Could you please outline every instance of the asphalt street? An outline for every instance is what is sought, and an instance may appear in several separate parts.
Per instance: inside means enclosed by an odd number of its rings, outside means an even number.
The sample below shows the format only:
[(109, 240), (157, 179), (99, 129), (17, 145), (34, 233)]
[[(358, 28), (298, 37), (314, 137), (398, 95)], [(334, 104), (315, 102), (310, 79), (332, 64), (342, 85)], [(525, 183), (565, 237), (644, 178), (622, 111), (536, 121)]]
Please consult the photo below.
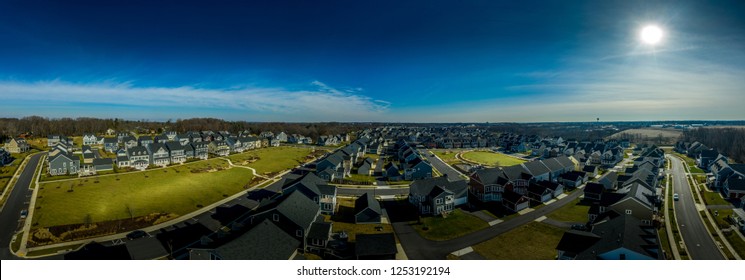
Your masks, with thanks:
[(20, 177), (7, 200), (5, 205), (0, 215), (0, 259), (6, 260), (11, 259), (17, 259), (9, 250), (10, 243), (14, 234), (23, 226), (20, 216), (20, 212), (28, 207), (28, 203), (33, 192), (30, 188), (33, 181), (37, 165), (43, 154), (36, 154), (31, 157), (26, 168), (20, 173)]
[(672, 169), (670, 170), (673, 177), (673, 191), (679, 195), (679, 200), (675, 202), (675, 215), (688, 253), (691, 259), (698, 260), (725, 260), (724, 259), (702, 221), (697, 210), (691, 189), (685, 174), (684, 164), (679, 158), (672, 156), (667, 157), (671, 161)]
[(453, 181), (457, 179), (461, 179), (460, 173), (451, 166), (444, 162), (442, 160), (435, 156), (427, 150), (425, 149), (423, 153), (435, 169), (443, 174), (445, 174), (448, 176), (449, 180)]

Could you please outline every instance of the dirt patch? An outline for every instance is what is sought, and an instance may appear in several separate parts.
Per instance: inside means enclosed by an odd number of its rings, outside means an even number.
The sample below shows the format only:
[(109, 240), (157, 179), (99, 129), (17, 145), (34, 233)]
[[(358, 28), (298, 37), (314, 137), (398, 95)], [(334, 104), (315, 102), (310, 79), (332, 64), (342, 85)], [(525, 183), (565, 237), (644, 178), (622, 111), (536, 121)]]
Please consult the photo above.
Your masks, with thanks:
[(40, 246), (89, 238), (108, 235), (125, 232), (158, 224), (175, 218), (179, 215), (168, 213), (154, 213), (144, 216), (142, 216), (131, 219), (126, 219), (86, 224), (76, 224), (33, 229), (29, 237), (29, 247)]

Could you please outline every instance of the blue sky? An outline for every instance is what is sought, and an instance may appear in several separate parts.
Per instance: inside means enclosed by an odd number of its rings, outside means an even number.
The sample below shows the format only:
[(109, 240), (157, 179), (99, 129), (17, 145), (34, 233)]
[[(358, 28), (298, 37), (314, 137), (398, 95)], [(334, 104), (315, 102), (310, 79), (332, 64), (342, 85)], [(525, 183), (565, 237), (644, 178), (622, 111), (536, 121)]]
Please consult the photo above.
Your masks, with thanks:
[[(196, 117), (214, 117), (232, 120), (267, 121), (518, 122), (612, 120), (745, 119), (745, 2), (741, 1), (653, 1), (404, 1), (280, 1), (1, 1), (0, 12), (0, 117), (19, 117), (33, 114), (52, 117), (111, 117), (159, 120)], [(639, 41), (640, 28), (652, 24), (659, 26), (665, 32), (661, 43), (651, 46)]]

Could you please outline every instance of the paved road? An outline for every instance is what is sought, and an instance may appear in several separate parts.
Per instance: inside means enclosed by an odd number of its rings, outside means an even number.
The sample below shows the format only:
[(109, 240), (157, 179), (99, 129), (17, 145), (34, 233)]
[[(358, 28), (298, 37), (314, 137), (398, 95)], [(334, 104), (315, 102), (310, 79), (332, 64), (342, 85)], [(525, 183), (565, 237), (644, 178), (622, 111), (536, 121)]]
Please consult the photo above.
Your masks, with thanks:
[(432, 165), (438, 171), (443, 174), (447, 174), (449, 180), (453, 181), (455, 178), (460, 179), (461, 173), (456, 170), (451, 166), (444, 162), (436, 156), (430, 156), (433, 154), (428, 150), (424, 148), (424, 154)]
[(583, 194), (583, 190), (577, 190), (566, 197), (536, 210), (482, 230), (468, 234), (458, 238), (445, 241), (433, 241), (425, 239), (418, 234), (407, 222), (399, 222), (393, 223), (394, 229), (409, 259), (445, 259), (447, 255), (453, 252), (491, 239), (499, 235), (531, 222), (540, 217), (548, 214), (575, 200), (578, 197)]
[(0, 259), (6, 260), (11, 259), (18, 259), (10, 253), (9, 248), (12, 238), (16, 231), (21, 229), (22, 225), (20, 218), (20, 213), (22, 209), (27, 209), (30, 198), (33, 192), (29, 189), (34, 179), (35, 170), (38, 163), (43, 154), (36, 154), (31, 157), (26, 168), (21, 172), (20, 177), (7, 200), (5, 206), (0, 214)]
[(671, 172), (673, 176), (673, 191), (679, 195), (679, 201), (673, 201), (675, 204), (675, 213), (678, 224), (689, 255), (693, 260), (724, 260), (724, 259), (702, 221), (697, 210), (691, 189), (687, 180), (683, 163), (679, 158), (672, 156), (668, 156), (672, 166)]

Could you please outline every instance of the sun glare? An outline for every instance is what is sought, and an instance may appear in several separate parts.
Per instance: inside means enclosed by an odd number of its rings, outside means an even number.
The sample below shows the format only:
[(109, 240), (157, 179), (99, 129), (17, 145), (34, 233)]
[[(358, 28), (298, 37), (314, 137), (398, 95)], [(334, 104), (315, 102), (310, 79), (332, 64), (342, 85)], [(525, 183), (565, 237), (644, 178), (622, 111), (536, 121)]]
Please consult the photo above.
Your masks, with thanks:
[(663, 36), (663, 32), (659, 27), (652, 25), (643, 28), (641, 32), (641, 39), (644, 43), (652, 45), (658, 44), (661, 40)]

